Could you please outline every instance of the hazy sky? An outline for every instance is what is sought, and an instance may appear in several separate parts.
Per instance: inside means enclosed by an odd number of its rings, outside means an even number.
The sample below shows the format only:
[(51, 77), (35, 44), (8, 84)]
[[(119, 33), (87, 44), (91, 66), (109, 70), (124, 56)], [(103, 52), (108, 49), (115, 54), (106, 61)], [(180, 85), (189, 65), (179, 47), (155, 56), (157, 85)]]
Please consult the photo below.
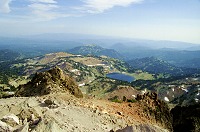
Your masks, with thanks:
[(0, 0), (0, 35), (3, 36), (26, 35), (45, 33), (77, 33), (92, 34), (112, 36), (118, 36), (132, 38), (140, 38), (160, 40), (173, 40), (197, 43), (200, 43), (200, 0)]

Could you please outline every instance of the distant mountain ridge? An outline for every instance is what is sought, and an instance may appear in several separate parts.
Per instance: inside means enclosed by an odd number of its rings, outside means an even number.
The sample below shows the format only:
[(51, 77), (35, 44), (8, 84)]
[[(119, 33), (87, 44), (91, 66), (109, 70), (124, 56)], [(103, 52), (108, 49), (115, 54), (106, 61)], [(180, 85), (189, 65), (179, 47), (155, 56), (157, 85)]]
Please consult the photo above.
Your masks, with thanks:
[[(83, 44), (92, 43), (102, 46), (105, 48), (112, 49), (116, 50), (118, 53), (122, 54), (125, 59), (128, 60), (137, 58), (141, 58), (153, 56), (159, 58), (177, 66), (184, 64), (180, 61), (182, 60), (186, 61), (198, 58), (200, 55), (199, 48), (200, 48), (198, 44), (189, 43), (185, 42), (171, 41), (166, 40), (158, 41), (154, 40), (136, 39), (125, 38), (104, 36), (85, 34), (61, 33), (48, 33), (46, 34), (32, 35), (28, 36), (8, 37), (0, 37), (0, 49), (8, 49), (19, 52), (26, 57), (32, 57), (46, 54), (48, 53), (64, 51), (74, 48), (78, 46), (82, 46)], [(193, 63), (194, 65), (190, 67), (190, 64), (188, 67), (192, 68), (195, 67), (200, 67), (198, 64)], [(195, 52), (188, 52), (193, 51)]]
[(31, 35), (27, 36), (23, 36), (23, 38), (39, 39), (44, 40), (58, 40), (69, 41), (73, 41), (75, 40), (81, 42), (86, 41), (84, 42), (89, 42), (93, 41), (94, 42), (101, 41), (101, 43), (106, 44), (111, 46), (112, 45), (116, 43), (122, 43), (126, 45), (131, 45), (135, 47), (140, 46), (145, 47), (149, 47), (155, 49), (166, 48), (185, 49), (191, 47), (196, 47), (196, 44), (188, 42), (177, 41), (169, 40), (152, 40), (144, 39), (130, 38), (114, 36), (99, 35), (89, 34), (71, 33), (46, 33), (42, 34)]
[(113, 58), (122, 60), (125, 58), (122, 55), (113, 49), (107, 49), (94, 44), (89, 44), (91, 45), (79, 46), (72, 49), (68, 50), (68, 52), (73, 54), (88, 55), (103, 56), (107, 56)]
[(193, 68), (200, 68), (199, 62), (200, 58), (200, 49), (199, 51), (197, 47), (196, 50), (179, 50), (171, 48), (167, 48), (157, 49), (149, 48), (141, 45), (141, 46), (134, 47), (133, 45), (129, 45), (123, 44), (118, 43), (119, 44), (112, 45), (114, 46), (110, 47), (114, 49), (124, 56), (126, 57), (124, 57), (127, 61), (130, 60), (131, 60), (139, 58), (153, 57), (158, 58), (167, 62), (178, 67)]
[(199, 70), (198, 69), (186, 68), (184, 68), (178, 67), (167, 62), (157, 58), (153, 57), (144, 57), (146, 58), (134, 59), (126, 62), (129, 64), (129, 65), (136, 69), (141, 69), (141, 70), (156, 74), (162, 73), (167, 74), (175, 75), (188, 74), (194, 73)]
[[(156, 50), (165, 48), (170, 49), (179, 50), (183, 50), (191, 49), (195, 50), (193, 49), (200, 46), (198, 44), (188, 43), (189, 42), (173, 41), (163, 40), (159, 41), (153, 40), (131, 40), (128, 42), (119, 42), (112, 45), (111, 48), (115, 49), (119, 49), (121, 46), (122, 45), (124, 46), (121, 48), (125, 49), (123, 48), (127, 49), (127, 47), (131, 48), (134, 49), (132, 48), (142, 47), (151, 49), (155, 49)], [(198, 50), (198, 49), (194, 49), (196, 50)]]
[(137, 69), (141, 69), (145, 71), (156, 73), (169, 73), (169, 72), (171, 73), (173, 71), (180, 72), (181, 70), (164, 61), (161, 60), (154, 57), (145, 57), (147, 58), (135, 59), (128, 61), (128, 62), (133, 68)]

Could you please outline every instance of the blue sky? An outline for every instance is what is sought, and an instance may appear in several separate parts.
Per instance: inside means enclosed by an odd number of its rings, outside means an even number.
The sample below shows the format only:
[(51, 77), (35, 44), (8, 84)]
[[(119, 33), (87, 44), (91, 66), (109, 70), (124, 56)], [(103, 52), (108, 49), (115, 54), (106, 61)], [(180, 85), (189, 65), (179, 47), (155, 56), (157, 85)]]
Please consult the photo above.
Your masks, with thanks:
[(0, 0), (0, 36), (13, 36), (28, 35), (46, 33), (71, 33), (92, 34), (110, 36), (115, 36), (132, 38), (136, 38), (158, 40), (172, 40), (196, 43), (200, 44), (200, 0)]

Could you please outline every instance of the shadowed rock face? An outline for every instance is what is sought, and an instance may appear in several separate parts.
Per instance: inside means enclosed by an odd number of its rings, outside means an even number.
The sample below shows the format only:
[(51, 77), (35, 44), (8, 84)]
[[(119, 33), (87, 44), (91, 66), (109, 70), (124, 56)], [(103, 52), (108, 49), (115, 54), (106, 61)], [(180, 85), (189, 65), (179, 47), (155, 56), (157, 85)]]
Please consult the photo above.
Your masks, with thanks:
[(146, 117), (150, 119), (153, 122), (155, 122), (159, 124), (165, 128), (166, 128), (171, 131), (173, 131), (172, 122), (172, 116), (170, 112), (170, 110), (167, 104), (163, 101), (159, 100), (156, 93), (147, 93), (143, 95), (137, 95), (137, 96), (136, 100), (140, 101), (140, 103), (144, 110), (143, 112), (145, 113)]
[(200, 104), (195, 104), (197, 105), (193, 105), (181, 107), (182, 106), (177, 106), (171, 110), (171, 112), (173, 116), (173, 124), (174, 132), (179, 132), (183, 131), (192, 132), (199, 132), (200, 130)]
[(83, 97), (82, 93), (78, 87), (78, 86), (73, 80), (73, 79), (63, 73), (63, 72), (60, 68), (56, 67), (52, 69), (51, 70), (39, 73), (36, 73), (32, 80), (26, 84), (25, 85), (21, 85), (17, 88), (19, 89), (16, 93), (15, 95), (18, 96), (26, 96), (24, 97), (31, 96), (37, 96), (46, 95), (52, 93), (67, 92), (77, 97)]

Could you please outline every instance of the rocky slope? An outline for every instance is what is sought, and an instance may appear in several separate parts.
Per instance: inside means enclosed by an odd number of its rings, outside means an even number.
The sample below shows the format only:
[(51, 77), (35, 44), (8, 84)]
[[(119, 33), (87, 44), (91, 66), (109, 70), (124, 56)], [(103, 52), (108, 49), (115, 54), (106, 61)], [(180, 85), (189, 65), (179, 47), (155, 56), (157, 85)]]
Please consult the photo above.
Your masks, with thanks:
[[(158, 124), (149, 121), (145, 116), (141, 116), (146, 114), (141, 112), (142, 108), (139, 107), (139, 104), (132, 104), (126, 103), (122, 104), (116, 103), (112, 103), (107, 101), (101, 100), (76, 98), (67, 94), (63, 93), (61, 94), (52, 94), (39, 97), (16, 97), (5, 99), (0, 99), (0, 131), (21, 131), (26, 132), (30, 131), (35, 132), (66, 132), (64, 131), (73, 132), (104, 132), (121, 130), (127, 126), (132, 126), (134, 131), (142, 132), (145, 130), (149, 130), (159, 132), (166, 132), (169, 131)], [(7, 116), (11, 122), (5, 120)]]
[(172, 121), (173, 121), (172, 116), (170, 112), (170, 110), (167, 104), (163, 101), (159, 100), (157, 94), (155, 93), (147, 93), (143, 95), (138, 95), (136, 99), (137, 100), (140, 102), (141, 102), (141, 106), (144, 110), (144, 112), (148, 118), (154, 122), (155, 120), (156, 122), (156, 123), (160, 124), (166, 128), (167, 128), (172, 131), (173, 130)]
[(56, 67), (52, 69), (44, 72), (38, 73), (36, 73), (36, 74), (31, 81), (26, 84), (22, 85), (19, 86), (18, 90), (15, 95), (18, 96), (31, 96), (46, 95), (52, 93), (57, 93), (68, 92), (77, 97), (83, 97), (82, 93), (78, 87), (78, 85), (68, 76), (64, 74), (62, 70), (58, 67)]
[(16, 92), (16, 96), (28, 96), (26, 97), (14, 97), (6, 99), (0, 99), (0, 131), (19, 131), (26, 132), (30, 131), (37, 132), (63, 132), (61, 131), (81, 132), (98, 131), (96, 132), (109, 131), (123, 131), (123, 129), (131, 128), (134, 131), (142, 132), (145, 131), (167, 132), (172, 130), (171, 117), (167, 105), (163, 102), (158, 100), (156, 94), (146, 94), (137, 96), (137, 100), (134, 104), (129, 102), (117, 103), (111, 102), (107, 100), (98, 100), (92, 97), (76, 98), (77, 97), (82, 97), (82, 94), (71, 78), (65, 75), (60, 68), (55, 67), (51, 70), (45, 72), (37, 73), (29, 83), (20, 86), (18, 91)]
[(158, 95), (155, 93), (142, 93), (131, 87), (127, 87), (119, 85), (115, 91), (112, 91), (106, 95), (108, 99), (115, 97), (120, 101), (120, 103), (112, 102), (108, 100), (94, 98), (93, 96), (84, 96), (72, 78), (67, 75), (59, 68), (55, 67), (53, 69), (36, 74), (31, 81), (24, 85), (20, 85), (15, 97), (4, 99), (0, 99), (0, 132), (8, 131), (37, 132), (63, 132), (67, 131), (72, 132), (87, 132), (91, 131), (100, 132), (104, 131), (119, 132), (130, 131), (143, 132), (147, 131), (149, 132), (186, 131), (184, 130), (195, 132), (200, 130), (199, 124), (200, 122), (200, 117), (199, 104), (191, 106), (177, 106), (170, 111), (169, 107), (165, 102), (158, 99)]

